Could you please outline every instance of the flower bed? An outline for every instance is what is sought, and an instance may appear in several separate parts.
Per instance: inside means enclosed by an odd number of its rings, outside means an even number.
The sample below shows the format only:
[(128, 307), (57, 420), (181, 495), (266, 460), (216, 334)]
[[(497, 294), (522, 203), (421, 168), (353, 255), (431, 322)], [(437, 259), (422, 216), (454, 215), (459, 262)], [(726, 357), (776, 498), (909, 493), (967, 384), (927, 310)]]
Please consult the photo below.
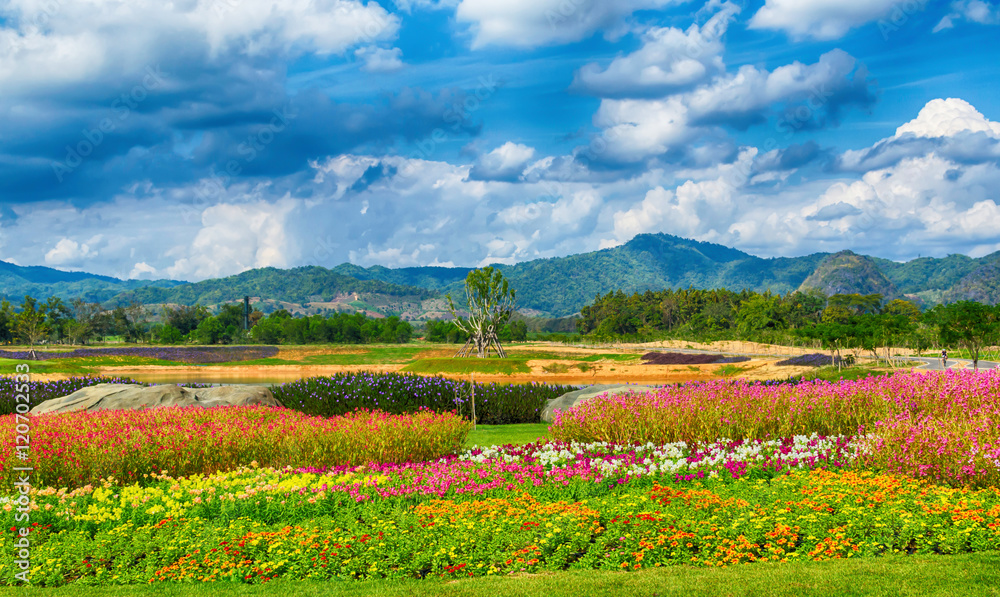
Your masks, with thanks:
[[(14, 376), (0, 377), (0, 415), (14, 414), (17, 403), (16, 396), (26, 392), (30, 399), (30, 404), (33, 406), (50, 399), (68, 395), (83, 388), (103, 383), (151, 385), (136, 380), (118, 377), (90, 376), (79, 376), (61, 380), (41, 382), (40, 381), (20, 382)], [(210, 387), (211, 384), (202, 384), (190, 383), (178, 385), (191, 388)]]
[[(1000, 547), (1000, 492), (995, 488), (976, 491), (951, 489), (897, 475), (852, 471), (794, 471), (768, 480), (711, 481), (658, 484), (630, 483), (583, 500), (563, 494), (514, 490), (498, 497), (453, 493), (442, 499), (387, 498), (354, 503), (349, 500), (312, 517), (287, 520), (280, 513), (310, 500), (313, 493), (279, 485), (236, 498), (254, 506), (237, 518), (207, 517), (195, 511), (163, 511), (158, 504), (145, 509), (146, 518), (134, 519), (115, 513), (120, 497), (137, 502), (143, 498), (114, 487), (91, 489), (98, 504), (89, 512), (77, 512), (74, 522), (97, 516), (86, 526), (56, 521), (38, 523), (32, 536), (32, 584), (142, 584), (173, 581), (192, 582), (231, 581), (253, 583), (279, 578), (367, 579), (475, 576), (581, 568), (634, 569), (665, 565), (723, 566), (748, 562), (811, 560), (902, 553), (951, 553), (993, 550)], [(0, 577), (10, 584), (13, 566), (12, 533), (5, 529), (0, 559)], [(183, 483), (188, 488), (197, 483), (201, 498), (226, 502), (220, 497), (232, 488), (216, 487), (212, 478)], [(170, 479), (160, 489), (167, 494), (182, 493)], [(57, 500), (57, 491), (38, 500)]]
[[(215, 408), (188, 407), (125, 411), (99, 411), (37, 416), (32, 419), (30, 459), (15, 464), (32, 467), (34, 482), (77, 488), (110, 476), (128, 482), (144, 480), (149, 473), (165, 472), (177, 476), (232, 470), (252, 462), (270, 466), (326, 466), (433, 459), (459, 451), (472, 425), (451, 413), (418, 412), (406, 415), (395, 415), (374, 411), (360, 411), (334, 418), (313, 417), (292, 410), (263, 407), (233, 407)], [(0, 416), (3, 444), (0, 454), (0, 476), (9, 487), (13, 477), (15, 415)]]
[(68, 528), (91, 528), (95, 523), (114, 522), (156, 523), (164, 517), (233, 520), (245, 517), (268, 521), (277, 502), (282, 506), (280, 520), (292, 523), (323, 515), (349, 504), (396, 499), (414, 500), (468, 496), (508, 497), (511, 492), (530, 492), (544, 497), (571, 495), (577, 498), (599, 495), (636, 480), (686, 481), (711, 477), (729, 481), (745, 478), (771, 478), (791, 470), (806, 470), (819, 467), (841, 468), (854, 461), (865, 442), (842, 438), (800, 437), (771, 442), (741, 442), (723, 441), (696, 448), (685, 444), (630, 446), (544, 442), (532, 445), (477, 448), (433, 461), (397, 463), (384, 462), (355, 466), (260, 468), (243, 467), (206, 476), (174, 476), (153, 472), (139, 484), (114, 479), (69, 490), (43, 489), (35, 495), (40, 512), (32, 520)]
[(951, 371), (939, 374), (899, 373), (891, 376), (833, 383), (820, 380), (789, 385), (716, 382), (698, 383), (648, 392), (604, 395), (555, 415), (551, 435), (565, 441), (651, 442), (662, 443), (681, 441), (693, 443), (712, 441), (719, 436), (740, 439), (765, 439), (815, 433), (834, 436), (874, 432), (879, 438), (878, 449), (873, 452), (869, 462), (881, 469), (911, 473), (954, 485), (993, 486), (1000, 484), (1000, 372)]
[[(411, 374), (359, 372), (309, 378), (272, 387), (273, 394), (282, 404), (311, 415), (328, 416), (340, 415), (361, 407), (395, 413), (412, 412), (420, 408), (428, 408), (440, 412), (455, 410), (467, 417), (471, 417), (472, 385), (468, 382)], [(481, 424), (539, 423), (541, 411), (547, 400), (576, 389), (576, 387), (534, 383), (518, 384), (476, 383), (475, 390), (477, 422)]]
[(69, 351), (50, 352), (46, 351), (12, 351), (0, 350), (0, 358), (19, 360), (46, 360), (71, 358), (116, 357), (139, 357), (159, 359), (166, 361), (195, 364), (223, 363), (275, 357), (278, 353), (278, 348), (274, 346), (191, 346), (187, 347), (169, 346), (160, 347), (152, 346), (133, 346), (131, 347), (97, 348), (80, 348)]

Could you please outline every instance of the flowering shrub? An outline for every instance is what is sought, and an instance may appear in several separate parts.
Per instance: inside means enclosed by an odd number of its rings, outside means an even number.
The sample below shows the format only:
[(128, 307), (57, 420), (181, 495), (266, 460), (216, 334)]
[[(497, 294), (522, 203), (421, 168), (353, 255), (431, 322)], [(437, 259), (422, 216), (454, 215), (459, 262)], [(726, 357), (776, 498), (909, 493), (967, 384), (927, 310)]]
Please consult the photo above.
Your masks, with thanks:
[(842, 360), (838, 357), (835, 362), (834, 357), (829, 355), (820, 353), (812, 353), (810, 354), (802, 355), (776, 362), (775, 366), (801, 366), (814, 367), (831, 366)]
[[(32, 406), (53, 398), (65, 396), (83, 388), (103, 383), (150, 385), (135, 380), (118, 377), (88, 376), (79, 376), (66, 379), (45, 382), (35, 381), (18, 383), (15, 377), (0, 377), (0, 415), (15, 413), (16, 403), (16, 394), (23, 393), (26, 388)], [(204, 387), (209, 387), (210, 384), (189, 383), (180, 385), (191, 388)]]
[[(513, 490), (499, 497), (463, 494), (414, 501), (404, 496), (329, 507), (311, 517), (287, 521), (280, 515), (292, 503), (309, 499), (292, 485), (239, 496), (238, 500), (255, 506), (240, 518), (217, 518), (190, 511), (179, 517), (155, 504), (147, 516), (139, 519), (114, 514), (126, 490), (108, 486), (90, 490), (97, 499), (92, 515), (112, 514), (85, 527), (55, 521), (38, 523), (32, 536), (32, 584), (132, 584), (173, 581), (194, 582), (229, 581), (257, 583), (279, 578), (359, 579), (481, 576), (573, 568), (634, 569), (666, 565), (724, 566), (748, 562), (815, 560), (900, 553), (954, 553), (1000, 549), (1000, 490), (956, 490), (897, 475), (852, 471), (792, 471), (769, 480), (712, 481), (644, 486), (632, 484), (586, 499)], [(0, 579), (10, 584), (13, 565), (13, 533), (5, 529), (0, 557)], [(200, 498), (220, 501), (229, 489), (200, 479)], [(168, 495), (181, 493), (168, 482), (160, 489)], [(127, 500), (141, 502), (142, 495), (128, 495)]]
[(183, 408), (174, 407), (133, 411), (97, 411), (37, 416), (32, 419), (30, 460), (14, 461), (15, 415), (0, 416), (3, 444), (0, 454), (0, 477), (10, 484), (15, 465), (34, 467), (35, 482), (76, 488), (109, 476), (127, 482), (143, 481), (149, 473), (163, 472), (175, 475), (206, 474), (256, 463), (271, 466), (327, 466), (432, 459), (460, 450), (472, 425), (454, 414), (423, 411), (403, 416), (364, 410), (333, 418), (312, 417), (292, 410), (265, 407)]
[(130, 347), (98, 348), (80, 348), (69, 351), (52, 352), (44, 351), (33, 352), (0, 350), (0, 358), (12, 359), (20, 361), (94, 357), (138, 357), (151, 358), (174, 362), (197, 364), (220, 363), (251, 360), (274, 357), (278, 354), (278, 348), (273, 346), (218, 346), (165, 347), (134, 346)]
[[(312, 415), (331, 416), (344, 414), (358, 408), (370, 408), (395, 413), (412, 412), (420, 408), (428, 408), (440, 412), (456, 410), (464, 416), (471, 417), (472, 385), (468, 382), (412, 374), (353, 372), (300, 380), (272, 387), (275, 397), (286, 406)], [(547, 399), (554, 398), (578, 388), (532, 382), (524, 384), (475, 383), (475, 394), (477, 422), (483, 424), (498, 424), (538, 422)]]
[[(846, 466), (856, 458), (856, 443), (847, 438), (800, 437), (774, 442), (721, 442), (695, 449), (682, 444), (663, 446), (618, 446), (603, 444), (540, 443), (528, 446), (477, 448), (431, 462), (371, 463), (361, 466), (258, 468), (246, 467), (205, 476), (176, 477), (151, 472), (142, 484), (112, 479), (72, 489), (43, 488), (33, 494), (37, 510), (31, 520), (54, 524), (65, 529), (102, 527), (127, 521), (151, 525), (164, 517), (181, 518), (195, 517), (220, 521), (247, 518), (270, 521), (279, 505), (281, 522), (295, 523), (355, 504), (391, 499), (455, 498), (465, 496), (509, 497), (510, 492), (529, 492), (541, 498), (557, 498), (569, 494), (577, 498), (603, 495), (625, 484), (648, 483), (664, 479), (678, 482), (709, 478), (724, 480), (771, 477), (793, 470)], [(8, 501), (3, 509), (12, 510)]]
[(722, 437), (762, 439), (812, 433), (831, 435), (874, 434), (877, 442), (869, 462), (883, 470), (906, 472), (956, 485), (986, 486), (1000, 484), (1000, 372), (949, 371), (941, 374), (900, 373), (890, 376), (832, 383), (819, 380), (786, 385), (714, 382), (700, 383), (648, 392), (601, 396), (556, 415), (550, 432), (560, 440), (663, 443), (672, 441), (703, 442)]

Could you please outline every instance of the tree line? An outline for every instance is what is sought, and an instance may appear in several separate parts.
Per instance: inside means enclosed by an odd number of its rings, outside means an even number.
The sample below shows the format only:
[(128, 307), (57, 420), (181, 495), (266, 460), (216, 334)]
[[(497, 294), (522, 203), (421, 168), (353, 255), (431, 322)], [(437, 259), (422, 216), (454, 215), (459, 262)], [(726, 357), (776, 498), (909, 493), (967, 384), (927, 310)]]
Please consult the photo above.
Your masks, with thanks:
[(406, 343), (415, 333), (411, 324), (396, 317), (371, 318), (362, 313), (336, 313), (325, 316), (295, 317), (283, 308), (266, 315), (255, 308), (249, 315), (250, 330), (245, 330), (242, 304), (223, 304), (214, 315), (203, 305), (162, 307), (157, 322), (152, 322), (154, 314), (142, 304), (135, 301), (111, 308), (77, 299), (68, 303), (57, 297), (51, 297), (44, 303), (27, 295), (18, 307), (6, 300), (0, 302), (0, 343), (8, 344), (16, 342), (34, 346), (41, 343), (84, 344), (114, 336), (128, 342), (217, 344), (250, 343), (276, 344), (341, 343)]
[(843, 351), (870, 352), (876, 357), (891, 360), (891, 347), (907, 347), (921, 352), (936, 346), (965, 348), (977, 366), (983, 347), (1000, 343), (1000, 307), (969, 301), (940, 305), (925, 311), (913, 302), (903, 299), (885, 300), (881, 294), (836, 294), (828, 297), (819, 291), (795, 292), (782, 295), (745, 290), (738, 292), (723, 289), (707, 290), (689, 288), (630, 294), (619, 291), (596, 297), (594, 303), (583, 308), (578, 323), (579, 332), (598, 339), (673, 337), (709, 340), (737, 339), (790, 344), (797, 340), (814, 341), (839, 356)]

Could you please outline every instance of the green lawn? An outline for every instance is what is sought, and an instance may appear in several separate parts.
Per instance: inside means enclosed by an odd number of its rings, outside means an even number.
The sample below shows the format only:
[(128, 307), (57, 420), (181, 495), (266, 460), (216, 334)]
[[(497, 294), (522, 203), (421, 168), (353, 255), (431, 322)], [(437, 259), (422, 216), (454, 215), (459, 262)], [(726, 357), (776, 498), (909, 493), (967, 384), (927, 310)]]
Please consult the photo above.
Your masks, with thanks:
[(477, 425), (477, 429), (471, 432), (466, 442), (466, 447), (500, 445), (534, 443), (538, 438), (551, 439), (548, 433), (548, 423), (529, 423), (527, 424), (493, 425)]
[(54, 589), (10, 588), (2, 590), (0, 594), (21, 596), (88, 597), (137, 596), (263, 596), (279, 594), (310, 596), (407, 596), (494, 597), (499, 595), (553, 597), (685, 596), (838, 597), (845, 596), (952, 597), (1000, 596), (1000, 552), (948, 556), (918, 556), (836, 560), (815, 563), (749, 564), (720, 569), (677, 567), (650, 569), (636, 572), (582, 571), (457, 580), (425, 580), (362, 582), (280, 581), (254, 586), (214, 583), (201, 585), (179, 584), (98, 588), (75, 586)]
[(451, 358), (419, 359), (404, 367), (402, 371), (430, 375), (442, 373), (461, 374), (481, 373), (486, 374), (499, 374), (530, 373), (531, 369), (526, 363), (526, 359), (515, 357), (510, 357), (503, 359), (496, 357), (484, 358), (486, 359), (470, 358), (455, 359)]

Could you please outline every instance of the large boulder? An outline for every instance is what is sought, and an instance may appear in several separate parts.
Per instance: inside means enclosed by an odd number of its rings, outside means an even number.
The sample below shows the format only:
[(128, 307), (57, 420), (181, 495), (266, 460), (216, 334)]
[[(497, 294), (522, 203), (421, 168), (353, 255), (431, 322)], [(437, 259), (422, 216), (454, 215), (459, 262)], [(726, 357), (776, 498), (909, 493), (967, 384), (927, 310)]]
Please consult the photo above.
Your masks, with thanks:
[(548, 400), (542, 411), (541, 420), (547, 423), (553, 423), (555, 411), (564, 411), (589, 400), (599, 395), (607, 393), (616, 394), (622, 394), (630, 391), (637, 392), (647, 392), (658, 388), (650, 386), (619, 384), (597, 384), (563, 394), (556, 398)]
[(32, 414), (64, 413), (82, 411), (111, 410), (141, 410), (149, 408), (196, 406), (207, 408), (223, 406), (248, 406), (253, 405), (282, 406), (269, 389), (261, 386), (225, 386), (191, 389), (172, 384), (145, 386), (134, 384), (96, 384), (79, 390), (69, 395), (45, 401), (31, 409)]

